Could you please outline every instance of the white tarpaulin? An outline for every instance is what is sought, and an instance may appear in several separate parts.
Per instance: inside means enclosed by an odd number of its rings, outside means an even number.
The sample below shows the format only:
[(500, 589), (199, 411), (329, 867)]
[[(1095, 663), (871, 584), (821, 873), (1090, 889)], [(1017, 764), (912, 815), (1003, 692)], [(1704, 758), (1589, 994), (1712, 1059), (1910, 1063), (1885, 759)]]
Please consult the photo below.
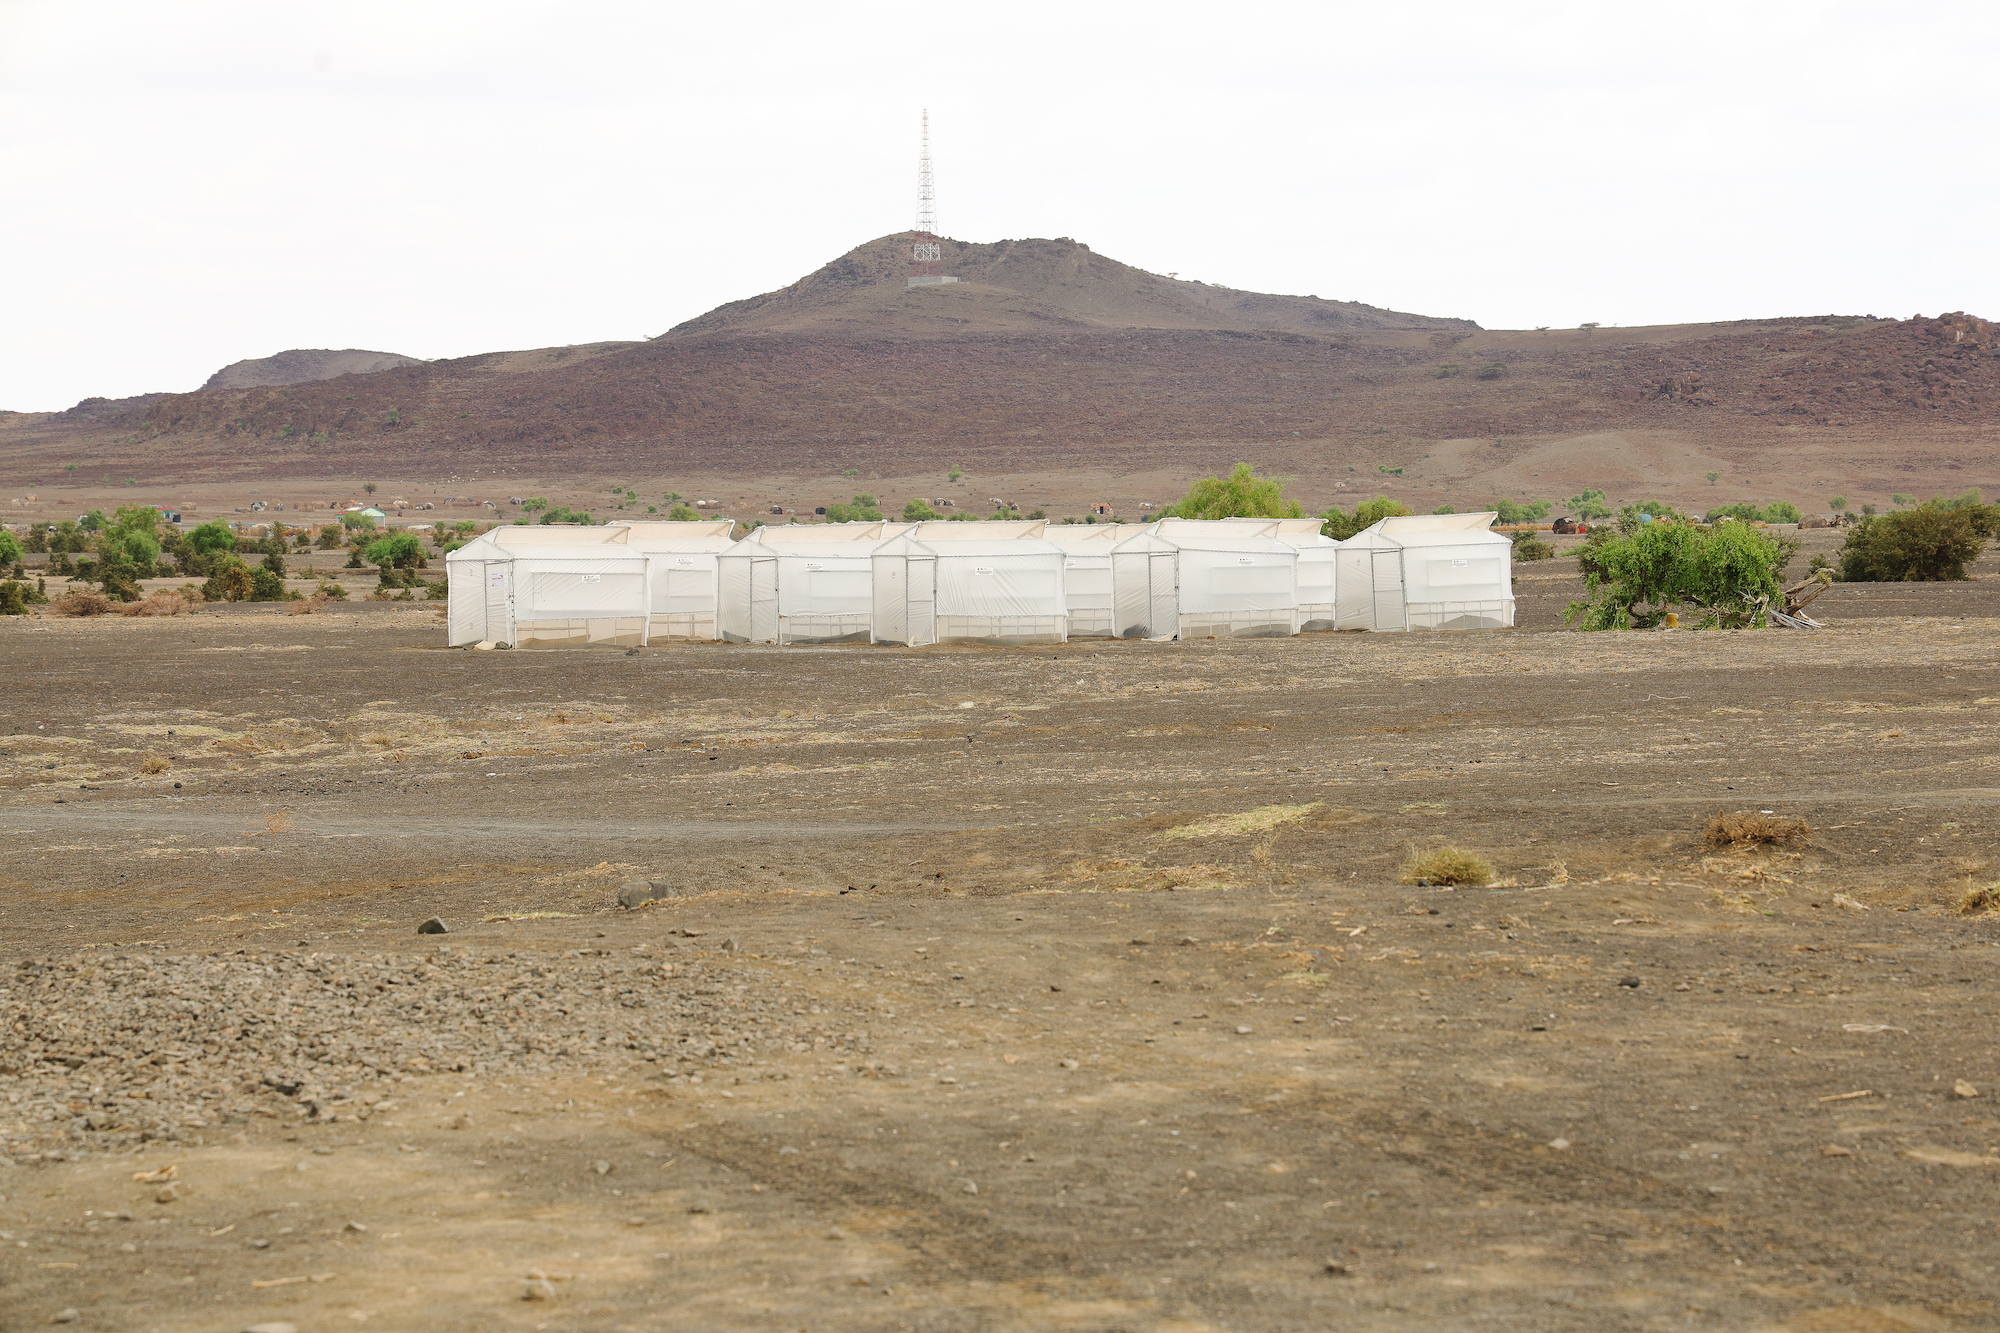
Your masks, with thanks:
[(718, 638), (719, 557), (736, 544), (732, 539), (733, 519), (674, 522), (632, 522), (613, 525), (611, 531), (624, 533), (623, 545), (649, 557), (648, 592), (648, 641), (675, 636), (709, 641)]
[(449, 642), (456, 647), (483, 641), (526, 647), (644, 644), (654, 633), (715, 637), (715, 556), (729, 547), (730, 519), (681, 523), (638, 523), (603, 526), (511, 525), (496, 528), (447, 555)]
[(1336, 557), (1337, 628), (1370, 630), (1507, 628), (1513, 626), (1515, 609), (1511, 571), (1512, 541), (1488, 529), (1495, 513), (1387, 517), (1339, 545)]
[(1112, 637), (1118, 634), (1111, 557), (1114, 546), (1151, 527), (1103, 523), (1099, 524), (1049, 524), (1042, 536), (1064, 550), (1064, 585), (1068, 638)]
[(761, 527), (721, 557), (722, 636), (740, 641), (778, 643), (868, 641), (872, 633), (874, 593), (870, 553), (882, 542), (884, 523), (785, 525)]
[[(1058, 643), (1066, 640), (1068, 618), (1064, 601), (1064, 555), (1061, 548), (1042, 538), (1043, 522), (924, 522), (878, 548), (873, 564), (879, 606), (896, 618), (877, 629), (876, 641), (917, 644), (923, 642)], [(932, 639), (917, 638), (927, 617), (932, 623)]]
[(1296, 632), (1298, 604), (1297, 579), (1298, 552), (1287, 543), (1228, 522), (1170, 518), (1161, 520), (1154, 532), (1177, 550), (1178, 637), (1287, 637)]

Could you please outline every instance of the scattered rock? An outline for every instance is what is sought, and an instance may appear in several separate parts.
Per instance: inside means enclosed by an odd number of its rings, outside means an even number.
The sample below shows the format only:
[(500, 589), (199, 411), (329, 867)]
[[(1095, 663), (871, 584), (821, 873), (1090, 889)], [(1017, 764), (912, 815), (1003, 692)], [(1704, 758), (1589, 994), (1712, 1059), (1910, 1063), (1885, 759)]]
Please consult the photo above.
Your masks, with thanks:
[(1351, 1270), (1346, 1264), (1333, 1260), (1327, 1260), (1324, 1264), (1324, 1272), (1330, 1276), (1351, 1276)]
[(1558, 1151), (1565, 1151), (1571, 1146), (1570, 1141), (1563, 1137), (1559, 1137), (1550, 1141), (1548, 1145), (1551, 1149)]
[(546, 1301), (555, 1299), (555, 1290), (553, 1284), (543, 1277), (525, 1280), (522, 1296), (523, 1301)]
[(180, 1186), (171, 1182), (159, 1190), (154, 1197), (156, 1203), (163, 1204), (169, 1204), (179, 1201), (182, 1196)]
[(633, 910), (646, 904), (678, 896), (679, 890), (665, 881), (655, 880), (637, 880), (624, 883), (617, 896), (617, 903), (622, 909)]
[(1825, 1157), (1850, 1157), (1854, 1155), (1851, 1149), (1836, 1144), (1827, 1144), (1820, 1149), (1820, 1154)]
[(612, 1165), (608, 1160), (598, 1159), (593, 1164), (593, 1169), (595, 1173), (601, 1176), (608, 1174), (612, 1169)]
[(1248, 1025), (1237, 1025), (1235, 1031), (1237, 1035), (1249, 1035), (1253, 1033), (1254, 1029)]
[(417, 929), (417, 933), (421, 935), (438, 935), (450, 933), (448, 925), (438, 916), (434, 916), (422, 922)]
[(1060, 1067), (1067, 1070), (1077, 1070), (1080, 1066), (1080, 1062), (1072, 1058), (1065, 1058), (1058, 1061)]
[(722, 952), (727, 953), (735, 953), (739, 951), (739, 944), (736, 938), (732, 936), (725, 939), (720, 946)]
[(976, 1195), (980, 1192), (976, 1182), (970, 1179), (964, 1179), (959, 1182), (961, 1190), (967, 1194)]
[(841, 1241), (847, 1239), (847, 1233), (841, 1228), (837, 1226), (829, 1229), (825, 1234), (825, 1239), (832, 1241)]
[(51, 1318), (50, 1323), (61, 1324), (74, 1322), (80, 1319), (80, 1312), (75, 1308), (68, 1308), (58, 1312)]
[(1980, 1096), (1980, 1092), (1975, 1086), (1964, 1080), (1955, 1080), (1953, 1087), (1953, 1093), (1956, 1097), (1969, 1099)]
[(288, 1322), (267, 1322), (248, 1326), (241, 1333), (297, 1333), (297, 1326)]
[(368, 1226), (360, 1222), (351, 1220), (346, 1225), (345, 1229), (352, 1232), (365, 1233), (369, 1230)]

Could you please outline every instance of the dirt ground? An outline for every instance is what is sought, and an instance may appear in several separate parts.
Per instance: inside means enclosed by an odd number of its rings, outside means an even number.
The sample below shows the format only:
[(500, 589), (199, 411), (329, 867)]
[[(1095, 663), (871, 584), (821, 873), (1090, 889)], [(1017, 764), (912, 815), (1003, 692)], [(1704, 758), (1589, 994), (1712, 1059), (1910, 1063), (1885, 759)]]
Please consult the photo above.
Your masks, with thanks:
[[(169, 619), (44, 620), (0, 624), (0, 993), (9, 1025), (0, 1036), (0, 1325), (197, 1332), (279, 1322), (313, 1330), (932, 1329), (1782, 1329), (1816, 1333), (1995, 1328), (2000, 1249), (1989, 1223), (2000, 1156), (2000, 1052), (1990, 1031), (1998, 919), (1954, 912), (1967, 891), (2000, 879), (2000, 582), (1834, 590), (1815, 607), (1827, 631), (1576, 636), (1552, 631), (1576, 578), (1570, 560), (1523, 567), (1517, 632), (999, 649), (656, 647), (637, 653), (447, 652), (434, 607), (370, 605), (300, 617), (243, 607)], [(1797, 847), (1705, 848), (1700, 831), (1723, 808), (1804, 818), (1813, 830)], [(1407, 856), (1445, 841), (1491, 858), (1496, 884), (1448, 890), (1403, 882)], [(632, 912), (613, 898), (637, 879), (674, 895)]]

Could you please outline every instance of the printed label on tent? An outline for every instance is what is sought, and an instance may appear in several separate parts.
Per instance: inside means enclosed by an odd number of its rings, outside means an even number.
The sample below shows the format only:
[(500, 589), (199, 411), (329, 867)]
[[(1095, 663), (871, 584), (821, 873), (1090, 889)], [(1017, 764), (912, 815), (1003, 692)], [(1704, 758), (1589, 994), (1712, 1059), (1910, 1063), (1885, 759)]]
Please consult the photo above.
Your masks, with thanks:
[(496, 588), (502, 588), (506, 586), (507, 577), (505, 571), (493, 571), (490, 576), (490, 586)]
[(597, 574), (584, 574), (580, 576), (582, 583), (589, 584), (599, 583), (601, 580), (601, 575)]
[(824, 564), (808, 561), (805, 567), (809, 570), (819, 570), (824, 568)]
[(1463, 568), (1467, 567), (1467, 560), (1453, 560), (1453, 568)]
[(996, 573), (995, 569), (991, 567), (975, 567), (973, 571), (976, 575), (991, 576)]
[(692, 567), (695, 561), (685, 557), (680, 557), (677, 561), (678, 566), (685, 568)]
[(1254, 564), (1253, 558), (1245, 556), (1238, 558), (1238, 564), (1246, 566)]

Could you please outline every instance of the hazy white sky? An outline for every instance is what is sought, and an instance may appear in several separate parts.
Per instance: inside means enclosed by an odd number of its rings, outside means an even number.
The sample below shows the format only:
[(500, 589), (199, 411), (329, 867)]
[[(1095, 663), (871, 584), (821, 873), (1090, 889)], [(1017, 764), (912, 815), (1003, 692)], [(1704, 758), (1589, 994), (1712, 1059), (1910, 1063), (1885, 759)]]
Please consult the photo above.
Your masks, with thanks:
[(727, 300), (782, 286), (863, 240), (912, 225), (918, 113), (931, 108), (942, 230), (963, 239), (1069, 235), (1128, 263), (1241, 288), (1359, 300), (1500, 327), (1665, 322), (1814, 313), (2000, 313), (1998, 11), (1985, 5), (1694, 3), (1668, 7), (1616, 4), (788, 4), (726, 6), (575, 0), (346, 0), (312, 6), (248, 0), (0, 0), (0, 408), (62, 408), (85, 396), (191, 389), (226, 362), (294, 347), (365, 347), (424, 357), (652, 335)]

